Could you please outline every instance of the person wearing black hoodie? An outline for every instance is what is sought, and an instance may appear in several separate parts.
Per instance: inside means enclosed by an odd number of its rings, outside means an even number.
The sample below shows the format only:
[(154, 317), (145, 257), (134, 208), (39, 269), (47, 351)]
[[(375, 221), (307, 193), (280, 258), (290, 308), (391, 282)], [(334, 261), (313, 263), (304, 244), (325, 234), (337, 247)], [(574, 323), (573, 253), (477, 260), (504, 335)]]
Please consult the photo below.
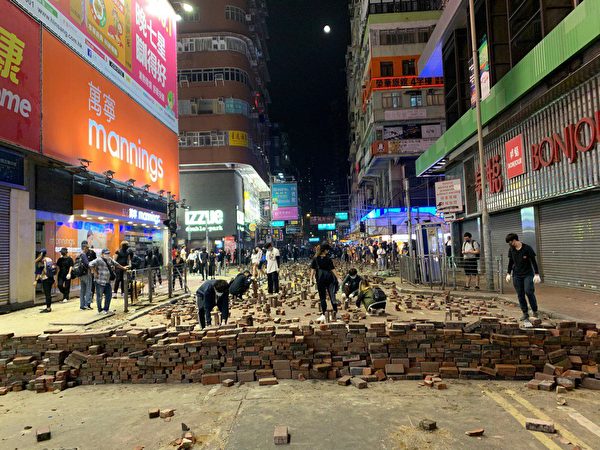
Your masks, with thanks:
[[(119, 249), (115, 252), (114, 259), (117, 263), (124, 267), (130, 265), (129, 244), (127, 241), (122, 241)], [(115, 296), (118, 294), (119, 285), (123, 295), (125, 290), (124, 279), (124, 270), (116, 268), (114, 287), (113, 291)]]

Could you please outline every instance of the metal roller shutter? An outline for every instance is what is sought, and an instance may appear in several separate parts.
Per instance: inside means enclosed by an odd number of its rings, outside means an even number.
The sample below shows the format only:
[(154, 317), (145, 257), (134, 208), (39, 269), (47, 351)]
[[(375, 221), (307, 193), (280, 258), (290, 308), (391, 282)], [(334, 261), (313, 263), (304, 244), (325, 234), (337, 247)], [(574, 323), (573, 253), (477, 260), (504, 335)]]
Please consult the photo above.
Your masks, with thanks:
[(490, 225), (492, 248), (493, 258), (496, 259), (502, 256), (504, 263), (507, 263), (508, 251), (508, 246), (505, 241), (506, 235), (512, 232), (522, 236), (522, 230), (521, 213), (520, 209), (510, 211), (500, 214), (492, 215), (490, 218)]
[(465, 220), (464, 222), (461, 222), (461, 233), (459, 237), (459, 241), (462, 247), (463, 237), (464, 233), (469, 232), (476, 241), (480, 242), (480, 238), (479, 221), (476, 219), (469, 220)]
[(0, 306), (8, 304), (10, 299), (10, 212), (10, 189), (0, 187), (0, 274)]
[(540, 253), (541, 270), (545, 282), (556, 285), (600, 289), (600, 210), (597, 206), (600, 201), (600, 194), (596, 193), (542, 205), (539, 209)]

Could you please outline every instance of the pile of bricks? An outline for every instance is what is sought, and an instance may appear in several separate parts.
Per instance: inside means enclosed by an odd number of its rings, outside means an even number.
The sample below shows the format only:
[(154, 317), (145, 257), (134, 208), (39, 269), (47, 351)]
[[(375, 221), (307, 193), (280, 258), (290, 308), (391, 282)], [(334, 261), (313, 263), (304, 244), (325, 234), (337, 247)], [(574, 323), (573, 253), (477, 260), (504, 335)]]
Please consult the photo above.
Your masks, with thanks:
[(136, 329), (124, 328), (113, 331), (47, 334), (17, 337), (10, 334), (0, 335), (0, 386), (6, 387), (0, 393), (27, 388), (39, 392), (69, 387), (79, 384), (132, 383), (185, 383), (200, 382), (204, 384), (259, 381), (263, 384), (275, 384), (278, 379), (309, 379), (334, 380), (344, 376), (358, 383), (385, 380), (424, 380), (434, 386), (440, 378), (529, 380), (545, 374), (549, 377), (575, 379), (574, 383), (597, 389), (600, 382), (596, 363), (600, 360), (600, 338), (596, 324), (569, 322), (561, 322), (554, 328), (519, 329), (518, 324), (491, 317), (484, 317), (472, 323), (456, 322), (404, 322), (361, 324), (330, 323), (317, 326), (293, 324), (284, 327), (266, 326), (237, 327), (230, 325), (198, 331), (182, 325), (170, 329), (164, 326)]

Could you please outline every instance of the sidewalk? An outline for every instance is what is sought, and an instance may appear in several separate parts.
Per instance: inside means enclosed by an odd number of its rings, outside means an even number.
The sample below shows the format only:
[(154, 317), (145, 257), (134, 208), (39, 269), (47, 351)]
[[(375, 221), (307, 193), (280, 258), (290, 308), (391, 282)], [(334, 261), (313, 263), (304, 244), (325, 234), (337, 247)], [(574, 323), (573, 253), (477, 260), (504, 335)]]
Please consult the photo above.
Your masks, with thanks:
[[(556, 318), (589, 322), (600, 324), (600, 292), (558, 287), (542, 284), (535, 287), (539, 310)], [(462, 288), (450, 291), (453, 295), (471, 298), (497, 298), (519, 304), (513, 288), (505, 286), (505, 293), (501, 294), (493, 292), (477, 291), (471, 290), (467, 291)], [(433, 293), (442, 291), (438, 288), (431, 289), (424, 286), (416, 286), (406, 283), (400, 283), (399, 278), (392, 278), (397, 284), (398, 288), (406, 292)]]

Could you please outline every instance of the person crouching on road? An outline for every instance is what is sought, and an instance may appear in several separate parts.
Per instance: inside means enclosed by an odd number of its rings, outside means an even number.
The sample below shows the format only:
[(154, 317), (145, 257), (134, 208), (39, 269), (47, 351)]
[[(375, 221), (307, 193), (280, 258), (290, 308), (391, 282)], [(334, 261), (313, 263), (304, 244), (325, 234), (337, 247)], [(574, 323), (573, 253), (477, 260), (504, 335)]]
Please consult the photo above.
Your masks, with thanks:
[(539, 274), (539, 270), (536, 259), (536, 254), (532, 247), (519, 241), (518, 234), (511, 233), (506, 236), (506, 242), (510, 246), (508, 254), (508, 269), (506, 277), (507, 282), (512, 281), (518, 297), (520, 307), (523, 313), (521, 321), (529, 320), (527, 298), (532, 311), (532, 316), (538, 319), (538, 308), (534, 285), (542, 282)]
[(198, 320), (202, 329), (211, 325), (211, 312), (216, 305), (222, 316), (222, 323), (226, 324), (229, 316), (229, 284), (224, 280), (216, 279), (218, 280), (208, 280), (201, 285), (196, 292), (198, 315)]
[(360, 283), (360, 285), (356, 299), (356, 306), (360, 308), (361, 304), (369, 314), (378, 314), (381, 312), (385, 312), (386, 304), (386, 296), (382, 289), (377, 286), (373, 286), (367, 279), (363, 279)]
[(249, 270), (245, 270), (245, 271), (238, 274), (231, 282), (229, 286), (229, 292), (232, 298), (236, 298), (242, 301), (242, 296), (247, 292), (251, 284), (253, 279)]
[(356, 268), (351, 268), (348, 272), (342, 283), (342, 289), (345, 306), (346, 308), (348, 307), (349, 299), (356, 297), (358, 294), (359, 287), (362, 280), (362, 277), (358, 275)]

